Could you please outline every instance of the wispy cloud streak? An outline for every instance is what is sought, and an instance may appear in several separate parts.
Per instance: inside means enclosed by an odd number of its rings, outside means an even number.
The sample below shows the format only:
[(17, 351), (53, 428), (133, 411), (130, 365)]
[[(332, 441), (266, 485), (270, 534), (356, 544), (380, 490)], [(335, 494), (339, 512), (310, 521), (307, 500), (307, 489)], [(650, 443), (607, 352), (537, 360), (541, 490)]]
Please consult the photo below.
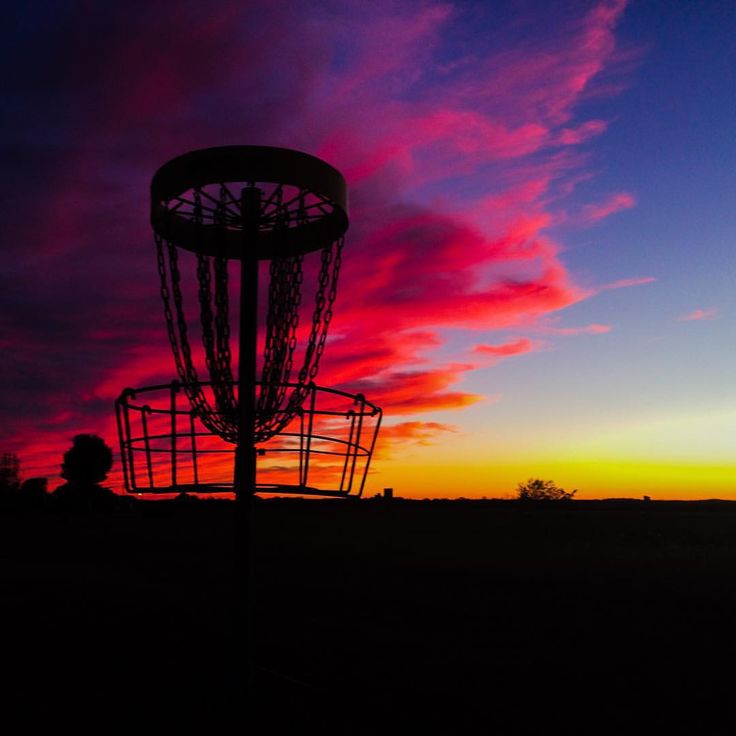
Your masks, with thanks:
[(605, 334), (611, 331), (612, 327), (609, 325), (595, 323), (578, 327), (563, 327), (546, 325), (537, 329), (546, 334), (563, 336), (596, 335)]
[(697, 309), (678, 318), (678, 321), (694, 321), (711, 320), (718, 317), (718, 310), (715, 308), (709, 308), (707, 309)]
[(592, 224), (600, 221), (614, 214), (634, 207), (636, 203), (635, 199), (630, 193), (619, 193), (610, 196), (603, 201), (597, 203), (585, 205), (582, 209), (579, 218), (583, 223)]
[(473, 347), (473, 352), (480, 355), (489, 356), (495, 360), (519, 355), (532, 352), (540, 348), (540, 344), (527, 338), (521, 338), (498, 344), (478, 344)]

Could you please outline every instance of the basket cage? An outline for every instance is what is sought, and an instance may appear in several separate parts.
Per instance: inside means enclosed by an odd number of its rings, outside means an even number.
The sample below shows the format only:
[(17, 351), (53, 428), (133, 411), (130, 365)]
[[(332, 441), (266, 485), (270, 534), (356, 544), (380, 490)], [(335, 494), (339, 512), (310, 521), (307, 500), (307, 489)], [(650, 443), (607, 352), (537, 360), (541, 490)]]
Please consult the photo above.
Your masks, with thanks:
[[(363, 396), (311, 384), (306, 387), (306, 397), (295, 417), (283, 430), (266, 441), (257, 444), (257, 469), (256, 492), (261, 493), (361, 497), (365, 485), (383, 412)], [(127, 492), (133, 494), (212, 493), (232, 493), (236, 447), (207, 429), (191, 408), (182, 383), (175, 381), (167, 384), (124, 390), (115, 405), (124, 480)], [(200, 382), (199, 387), (211, 393), (211, 382)], [(289, 389), (298, 384), (284, 384)]]

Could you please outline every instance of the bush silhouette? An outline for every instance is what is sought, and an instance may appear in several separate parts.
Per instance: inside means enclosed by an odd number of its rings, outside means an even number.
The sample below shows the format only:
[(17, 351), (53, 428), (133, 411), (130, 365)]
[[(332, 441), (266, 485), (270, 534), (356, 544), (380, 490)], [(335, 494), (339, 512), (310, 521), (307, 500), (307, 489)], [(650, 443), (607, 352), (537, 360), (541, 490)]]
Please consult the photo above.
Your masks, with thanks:
[(551, 480), (546, 480), (530, 478), (527, 482), (517, 484), (517, 496), (518, 500), (527, 501), (554, 501), (569, 500), (573, 498), (577, 490), (568, 492), (558, 486)]
[(23, 482), (20, 488), (20, 493), (24, 495), (27, 498), (42, 498), (46, 496), (47, 492), (47, 479), (44, 477), (32, 477)]
[(112, 466), (113, 458), (112, 451), (102, 438), (93, 434), (78, 434), (73, 439), (73, 446), (64, 455), (61, 476), (71, 484), (80, 485), (95, 485), (105, 480)]

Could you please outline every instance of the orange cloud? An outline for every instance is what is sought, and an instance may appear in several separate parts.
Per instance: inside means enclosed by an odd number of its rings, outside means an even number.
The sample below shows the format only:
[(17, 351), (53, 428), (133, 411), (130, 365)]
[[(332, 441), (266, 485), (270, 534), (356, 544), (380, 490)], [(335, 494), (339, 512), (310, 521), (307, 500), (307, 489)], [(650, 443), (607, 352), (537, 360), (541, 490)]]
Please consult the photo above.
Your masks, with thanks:
[(436, 422), (407, 421), (392, 425), (382, 425), (374, 452), (374, 460), (389, 459), (401, 450), (408, 446), (429, 446), (437, 444), (444, 435), (458, 433), (460, 429), (453, 425)]
[(378, 453), (385, 456), (392, 447), (409, 443), (425, 446), (435, 444), (435, 440), (447, 433), (456, 433), (460, 430), (456, 426), (437, 422), (408, 421), (392, 425), (385, 425), (381, 427), (379, 438)]

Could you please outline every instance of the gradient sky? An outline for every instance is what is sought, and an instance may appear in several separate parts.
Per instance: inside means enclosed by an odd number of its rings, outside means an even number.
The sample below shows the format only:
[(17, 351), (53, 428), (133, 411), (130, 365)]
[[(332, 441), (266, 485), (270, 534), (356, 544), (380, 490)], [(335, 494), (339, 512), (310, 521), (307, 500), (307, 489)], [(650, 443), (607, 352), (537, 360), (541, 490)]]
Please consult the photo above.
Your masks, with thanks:
[(164, 329), (147, 208), (150, 177), (163, 162), (192, 148), (239, 143), (289, 146), (321, 156), (344, 172), (351, 189), (351, 225), (333, 329), (319, 383), (363, 391), (385, 409), (386, 427), (367, 493), (392, 485), (403, 496), (505, 496), (530, 475), (551, 478), (581, 496), (736, 497), (736, 390), (733, 381), (736, 165), (736, 5), (732, 2), (382, 2), (147, 2), (29, 2), (5, 11), (0, 54), (7, 75), (2, 88), (3, 264), (0, 273), (0, 342), (3, 352), (0, 450), (18, 452), (25, 476), (44, 474), (57, 486), (61, 455), (77, 432), (98, 432), (114, 445), (113, 401), (123, 387), (169, 380), (175, 376)]

